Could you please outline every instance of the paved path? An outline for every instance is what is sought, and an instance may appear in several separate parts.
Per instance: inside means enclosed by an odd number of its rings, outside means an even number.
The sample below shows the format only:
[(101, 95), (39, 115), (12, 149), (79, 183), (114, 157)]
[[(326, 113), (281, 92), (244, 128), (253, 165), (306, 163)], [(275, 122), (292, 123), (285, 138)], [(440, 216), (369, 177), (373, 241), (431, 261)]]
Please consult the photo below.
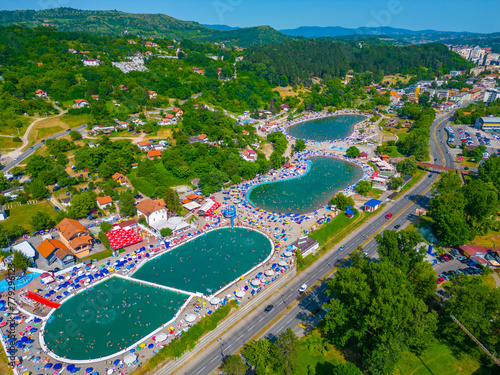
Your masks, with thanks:
[(500, 286), (500, 278), (495, 271), (492, 275), (494, 280), (495, 280), (496, 288), (499, 288)]

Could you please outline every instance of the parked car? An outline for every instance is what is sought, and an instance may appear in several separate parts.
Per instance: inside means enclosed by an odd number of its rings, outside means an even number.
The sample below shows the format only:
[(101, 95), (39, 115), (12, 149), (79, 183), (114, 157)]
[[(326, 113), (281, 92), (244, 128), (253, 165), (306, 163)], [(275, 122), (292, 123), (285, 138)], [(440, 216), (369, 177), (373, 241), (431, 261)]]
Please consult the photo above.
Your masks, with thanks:
[(446, 280), (442, 277), (441, 277), (437, 279), (437, 284), (439, 284), (445, 281)]

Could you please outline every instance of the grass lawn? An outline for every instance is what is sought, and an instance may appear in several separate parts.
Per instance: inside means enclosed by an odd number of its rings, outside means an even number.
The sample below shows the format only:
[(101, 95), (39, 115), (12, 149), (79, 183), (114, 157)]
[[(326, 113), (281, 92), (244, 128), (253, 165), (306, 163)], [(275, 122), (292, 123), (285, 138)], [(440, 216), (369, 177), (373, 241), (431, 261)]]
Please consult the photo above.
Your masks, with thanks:
[(331, 222), (324, 225), (310, 234), (310, 237), (317, 241), (322, 246), (329, 248), (346, 236), (365, 222), (374, 213), (370, 213), (362, 211), (358, 211), (351, 219), (347, 218), (345, 214), (341, 213), (336, 216)]
[(112, 250), (108, 249), (106, 249), (96, 254), (90, 255), (86, 257), (80, 259), (80, 261), (84, 262), (82, 261), (93, 259), (97, 261), (100, 260), (110, 257), (111, 257), (112, 253)]
[(431, 344), (430, 348), (419, 357), (408, 351), (404, 352), (402, 359), (398, 363), (393, 375), (432, 375), (430, 374), (450, 375), (461, 374), (465, 375), (472, 374), (476, 375), (489, 374), (489, 370), (476, 360), (470, 356), (464, 355), (459, 359), (453, 354), (451, 349), (445, 344), (434, 338)]
[(403, 155), (397, 150), (397, 146), (388, 146), (386, 147), (390, 147), (391, 151), (388, 154), (389, 157), (404, 157), (404, 155)]
[(134, 187), (138, 190), (143, 194), (147, 196), (153, 196), (157, 188), (161, 186), (167, 187), (168, 186), (176, 186), (185, 184), (189, 184), (189, 179), (181, 179), (173, 176), (171, 172), (167, 171), (162, 163), (158, 162), (155, 166), (159, 172), (152, 175), (145, 177), (136, 177), (136, 171), (134, 170), (127, 176)]
[(49, 215), (53, 219), (55, 220), (57, 213), (49, 203), (45, 200), (44, 200), (37, 204), (26, 204), (12, 208), (10, 211), (9, 217), (4, 223), (9, 226), (19, 225), (24, 228), (29, 232), (33, 229), (30, 223), (32, 218), (43, 212)]
[(422, 170), (423, 169), (418, 169), (416, 173), (413, 175), (412, 180), (407, 183), (401, 190), (400, 194), (405, 192), (412, 188), (424, 175), (425, 177), (426, 171)]
[(323, 344), (320, 340), (321, 336), (320, 331), (316, 329), (299, 341), (298, 358), (298, 368), (296, 374), (303, 375), (310, 375), (309, 368), (312, 366), (315, 370), (314, 375), (328, 375), (332, 374), (332, 369), (335, 365), (346, 362), (342, 353), (330, 344)]
[(471, 244), (474, 245), (488, 247), (492, 248), (498, 246), (500, 246), (500, 232), (496, 231), (489, 230), (484, 236), (478, 236), (473, 240)]
[(9, 365), (8, 359), (4, 350), (2, 346), (0, 346), (0, 374), (10, 375), (14, 373), (13, 372)]
[(408, 83), (412, 76), (412, 75), (401, 76), (398, 74), (396, 75), (392, 75), (384, 76), (383, 82), (389, 82), (390, 86), (391, 85), (395, 84), (398, 80), (402, 82), (403, 83)]
[(71, 115), (66, 114), (61, 117), (60, 117), (62, 122), (66, 124), (68, 127), (73, 128), (84, 124), (88, 124), (89, 122), (93, 121), (93, 118), (91, 114)]
[(4, 150), (5, 149), (15, 149), (21, 146), (22, 146), (22, 142), (14, 142), (12, 137), (0, 137), (0, 149)]

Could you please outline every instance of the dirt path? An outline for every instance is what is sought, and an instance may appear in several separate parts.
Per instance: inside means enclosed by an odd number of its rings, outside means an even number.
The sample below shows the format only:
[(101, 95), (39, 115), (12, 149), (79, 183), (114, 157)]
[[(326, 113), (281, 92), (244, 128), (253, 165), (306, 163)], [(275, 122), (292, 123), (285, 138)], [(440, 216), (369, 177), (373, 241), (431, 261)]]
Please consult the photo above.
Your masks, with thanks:
[(23, 144), (18, 148), (5, 155), (4, 158), (8, 158), (11, 160), (17, 157), (21, 154), (23, 149), (28, 146), (29, 143), (28, 136), (33, 129), (36, 124), (41, 121), (44, 120), (52, 118), (56, 118), (61, 116), (65, 114), (67, 111), (62, 109), (53, 103), (54, 107), (60, 111), (61, 112), (57, 115), (45, 117), (42, 117), (35, 120), (29, 125), (24, 135), (20, 138), (23, 142)]

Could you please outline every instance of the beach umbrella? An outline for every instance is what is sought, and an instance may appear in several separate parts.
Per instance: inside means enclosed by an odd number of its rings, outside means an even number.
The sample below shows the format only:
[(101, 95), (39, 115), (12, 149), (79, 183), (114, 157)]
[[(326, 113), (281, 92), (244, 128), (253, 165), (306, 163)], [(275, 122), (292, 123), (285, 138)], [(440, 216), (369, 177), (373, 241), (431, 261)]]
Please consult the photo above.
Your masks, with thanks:
[(113, 369), (111, 368), (107, 370), (107, 374), (110, 375), (113, 373)]
[(72, 371), (75, 367), (75, 365), (73, 364), (71, 364), (67, 366), (67, 369), (68, 371)]
[(293, 253), (289, 251), (285, 251), (283, 254), (283, 256), (287, 257), (291, 257), (293, 254)]
[(117, 366), (120, 362), (119, 358), (118, 360), (117, 358), (113, 363), (114, 366)]
[(253, 279), (251, 282), (252, 285), (254, 286), (258, 286), (260, 283), (261, 282), (257, 279)]
[(154, 344), (150, 343), (148, 346), (149, 350), (150, 349), (154, 347)]
[(167, 338), (167, 334), (162, 332), (163, 333), (159, 333), (154, 339), (155, 341), (160, 342), (165, 341)]
[(92, 373), (93, 372), (93, 368), (92, 367), (88, 367), (90, 368), (87, 368), (85, 372), (88, 373)]
[(273, 276), (274, 274), (275, 273), (271, 270), (267, 270), (266, 272), (265, 270), (265, 275), (268, 276)]
[(50, 363), (46, 363), (44, 367), (44, 369), (50, 369), (52, 366), (52, 364)]
[(186, 319), (187, 322), (194, 322), (196, 320), (196, 316), (193, 314), (188, 314), (185, 319)]
[(286, 261), (282, 260), (281, 259), (278, 263), (279, 266), (286, 266), (287, 265)]
[(212, 305), (216, 305), (220, 303), (220, 299), (216, 297), (214, 299), (213, 297), (210, 301), (210, 302)]
[(242, 290), (240, 290), (236, 292), (235, 295), (239, 298), (243, 298), (245, 294), (246, 293)]
[(54, 370), (58, 370), (63, 366), (59, 363), (56, 363), (54, 366)]
[(137, 355), (136, 355), (132, 353), (128, 353), (124, 358), (124, 363), (128, 365), (133, 363), (137, 358)]

